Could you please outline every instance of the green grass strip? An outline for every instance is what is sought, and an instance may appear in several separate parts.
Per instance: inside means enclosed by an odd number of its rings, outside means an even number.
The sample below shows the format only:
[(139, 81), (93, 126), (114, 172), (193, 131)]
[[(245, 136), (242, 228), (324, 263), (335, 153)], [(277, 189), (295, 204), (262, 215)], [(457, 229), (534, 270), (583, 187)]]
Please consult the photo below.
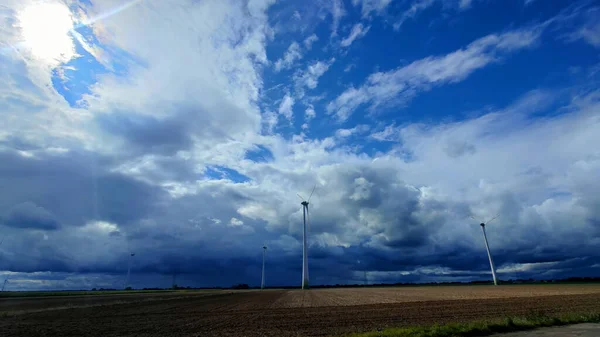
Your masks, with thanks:
[(400, 328), (390, 328), (379, 331), (346, 335), (353, 337), (464, 337), (487, 336), (497, 333), (503, 333), (517, 331), (529, 330), (538, 328), (583, 323), (600, 323), (600, 313), (595, 312), (593, 313), (567, 314), (554, 316), (550, 316), (542, 314), (533, 314), (522, 317), (509, 317), (504, 319), (470, 322), (472, 323), (461, 323), (439, 324), (428, 326), (420, 326)]

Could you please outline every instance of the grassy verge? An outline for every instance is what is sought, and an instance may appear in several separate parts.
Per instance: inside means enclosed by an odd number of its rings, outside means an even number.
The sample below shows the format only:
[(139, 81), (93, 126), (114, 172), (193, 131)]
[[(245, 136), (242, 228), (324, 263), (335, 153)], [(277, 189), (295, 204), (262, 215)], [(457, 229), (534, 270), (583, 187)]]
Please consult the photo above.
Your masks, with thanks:
[(440, 325), (408, 327), (406, 328), (391, 328), (378, 331), (347, 335), (353, 337), (463, 337), (488, 336), (497, 333), (503, 333), (517, 331), (529, 330), (537, 328), (582, 323), (600, 323), (600, 312), (592, 313), (568, 314), (553, 316), (541, 314), (533, 314), (522, 317), (511, 317), (503, 319), (483, 321), (479, 321), (468, 323), (455, 323)]

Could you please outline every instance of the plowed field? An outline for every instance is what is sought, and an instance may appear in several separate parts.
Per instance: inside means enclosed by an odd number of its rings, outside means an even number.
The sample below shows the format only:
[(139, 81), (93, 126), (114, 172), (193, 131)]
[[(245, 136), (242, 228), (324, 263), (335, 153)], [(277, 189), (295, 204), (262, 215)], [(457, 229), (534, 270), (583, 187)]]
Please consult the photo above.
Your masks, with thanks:
[(84, 298), (37, 298), (0, 300), (0, 336), (324, 336), (373, 330), (387, 327), (465, 321), (542, 312), (550, 314), (591, 311), (600, 312), (600, 285), (554, 285), (530, 286), (488, 286), (318, 289), (307, 291), (291, 290), (239, 291), (233, 292), (223, 291), (192, 293), (119, 295), (113, 302), (103, 296), (79, 296)]

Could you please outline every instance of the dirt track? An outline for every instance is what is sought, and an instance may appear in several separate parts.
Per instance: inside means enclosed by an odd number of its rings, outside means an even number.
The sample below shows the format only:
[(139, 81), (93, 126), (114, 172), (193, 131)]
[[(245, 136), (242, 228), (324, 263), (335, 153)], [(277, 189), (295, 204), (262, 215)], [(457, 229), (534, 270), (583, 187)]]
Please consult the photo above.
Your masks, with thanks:
[(151, 299), (141, 296), (139, 301), (135, 302), (56, 310), (46, 307), (44, 311), (24, 313), (17, 306), (0, 318), (0, 336), (231, 336), (323, 336), (371, 330), (393, 326), (451, 322), (500, 317), (510, 315), (523, 315), (537, 312), (554, 313), (580, 311), (600, 311), (600, 286), (523, 286), (491, 287), (479, 286), (475, 287), (432, 287), (353, 289), (322, 289), (303, 292), (278, 290), (192, 295), (186, 295)]

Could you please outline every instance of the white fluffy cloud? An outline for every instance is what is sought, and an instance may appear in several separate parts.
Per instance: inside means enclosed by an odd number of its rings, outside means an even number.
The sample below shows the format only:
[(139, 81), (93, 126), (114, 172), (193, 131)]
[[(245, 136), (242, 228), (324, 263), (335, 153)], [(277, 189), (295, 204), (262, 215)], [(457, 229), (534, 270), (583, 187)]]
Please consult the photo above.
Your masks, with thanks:
[(294, 75), (294, 79), (296, 83), (296, 90), (299, 96), (303, 97), (303, 87), (306, 87), (310, 89), (314, 89), (317, 87), (319, 78), (324, 75), (335, 60), (333, 57), (331, 60), (323, 62), (324, 61), (317, 61), (313, 63), (308, 65), (305, 71), (299, 71)]
[(293, 115), (293, 108), (295, 101), (293, 97), (292, 97), (288, 94), (286, 94), (283, 98), (279, 106), (278, 112), (282, 115), (290, 121)]
[(362, 13), (363, 17), (368, 16), (372, 12), (379, 14), (385, 10), (388, 5), (393, 1), (391, 0), (353, 0), (352, 2), (354, 6), (360, 6)]
[(305, 48), (308, 50), (312, 49), (312, 45), (317, 41), (319, 40), (316, 34), (312, 34), (303, 41)]
[(600, 24), (598, 21), (598, 17), (600, 14), (600, 9), (596, 8), (592, 8), (587, 10), (583, 15), (584, 23), (574, 32), (569, 35), (571, 40), (578, 40), (580, 39), (593, 46), (600, 49)]
[(370, 103), (372, 109), (384, 105), (405, 103), (420, 91), (427, 90), (433, 86), (461, 81), (477, 70), (497, 61), (501, 57), (517, 50), (533, 46), (542, 32), (538, 26), (534, 28), (511, 31), (500, 34), (493, 34), (479, 39), (471, 43), (467, 47), (442, 56), (430, 57), (415, 61), (405, 66), (385, 72), (378, 72), (370, 75), (365, 84), (358, 88), (351, 88), (346, 90), (327, 106), (328, 113), (336, 115), (339, 120), (344, 122), (359, 105)]
[(283, 69), (288, 69), (293, 66), (294, 62), (298, 61), (303, 57), (300, 45), (294, 41), (290, 45), (282, 58), (276, 61), (274, 66), (276, 71), (279, 71)]
[(340, 45), (343, 47), (347, 47), (351, 45), (356, 39), (359, 39), (365, 36), (368, 32), (370, 28), (371, 27), (364, 27), (360, 22), (359, 24), (355, 24), (352, 28), (348, 36), (341, 41)]
[(442, 5), (446, 8), (453, 8), (459, 11), (462, 11), (470, 8), (472, 4), (473, 0), (452, 0), (448, 1), (432, 0), (416, 0), (409, 2), (409, 8), (403, 11), (400, 15), (396, 21), (393, 25), (394, 30), (398, 30), (403, 25), (406, 20), (413, 19), (419, 14), (423, 11), (437, 4)]
[(332, 0), (331, 3), (330, 10), (332, 18), (332, 22), (331, 27), (332, 32), (331, 35), (332, 37), (337, 36), (337, 29), (338, 29), (341, 18), (346, 15), (346, 13), (342, 0)]

